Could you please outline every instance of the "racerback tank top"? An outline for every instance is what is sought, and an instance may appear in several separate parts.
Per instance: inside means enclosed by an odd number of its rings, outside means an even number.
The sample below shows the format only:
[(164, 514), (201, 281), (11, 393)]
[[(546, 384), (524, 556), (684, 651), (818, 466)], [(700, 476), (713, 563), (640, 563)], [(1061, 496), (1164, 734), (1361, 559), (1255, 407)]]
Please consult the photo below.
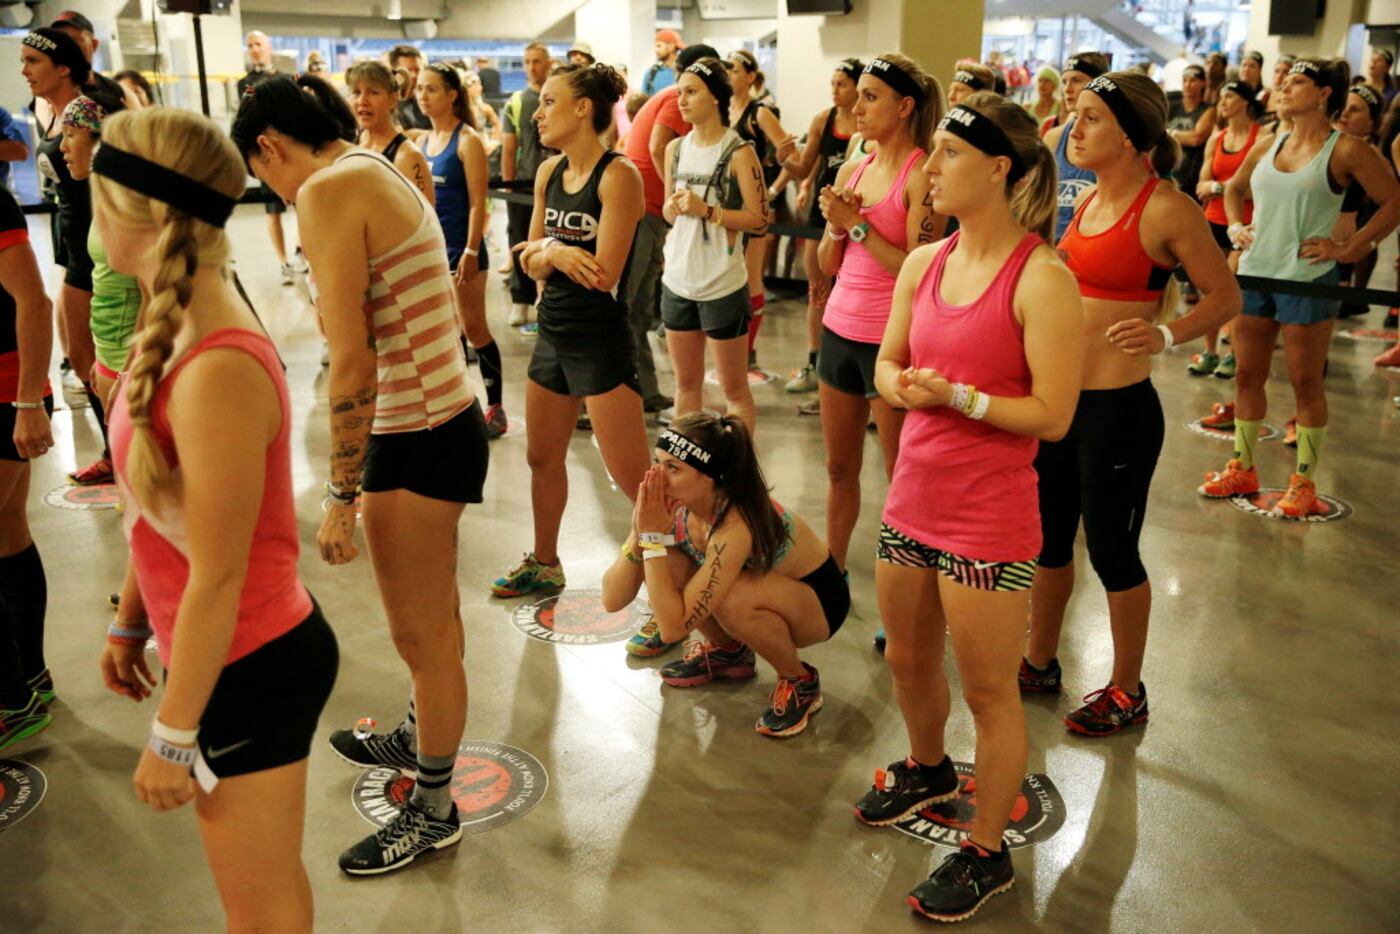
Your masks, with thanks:
[(1298, 257), (1299, 244), (1305, 239), (1331, 236), (1342, 207), (1345, 192), (1332, 191), (1329, 169), (1330, 159), (1341, 134), (1333, 129), (1319, 151), (1307, 165), (1294, 172), (1282, 172), (1274, 165), (1277, 154), (1291, 134), (1281, 134), (1263, 159), (1259, 160), (1250, 179), (1254, 205), (1254, 242), (1240, 257), (1238, 274), (1296, 281), (1312, 281), (1330, 272), (1336, 265), (1335, 260), (1315, 264)]
[[(1224, 184), (1230, 180), (1238, 170), (1256, 142), (1260, 126), (1256, 123), (1251, 125), (1247, 140), (1239, 150), (1232, 152), (1225, 150), (1225, 133), (1221, 132), (1217, 137), (1215, 146), (1211, 154), (1211, 172), (1213, 180)], [(1228, 225), (1223, 196), (1211, 198), (1207, 203), (1204, 211), (1207, 221), (1217, 225)], [(1244, 223), (1250, 223), (1253, 215), (1253, 200), (1246, 200)]]
[(465, 249), (468, 233), (470, 203), (464, 167), (458, 151), (459, 140), (463, 125), (459, 123), (452, 133), (446, 146), (435, 156), (428, 152), (428, 136), (424, 136), (421, 144), (423, 152), (430, 164), (435, 194), (434, 206), (443, 234), (450, 259), (454, 259)]

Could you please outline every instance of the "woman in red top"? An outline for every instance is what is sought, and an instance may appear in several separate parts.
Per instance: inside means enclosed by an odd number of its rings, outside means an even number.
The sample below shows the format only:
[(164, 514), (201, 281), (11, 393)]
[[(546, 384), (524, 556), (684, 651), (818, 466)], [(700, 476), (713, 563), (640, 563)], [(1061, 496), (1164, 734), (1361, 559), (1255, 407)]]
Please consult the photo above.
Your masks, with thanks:
[(334, 682), (339, 659), (335, 637), (297, 576), (298, 540), (291, 476), (291, 412), (287, 386), (276, 351), (227, 274), (230, 244), (223, 228), (247, 179), (243, 161), (223, 131), (205, 117), (164, 107), (117, 115), (104, 124), (103, 145), (94, 159), (92, 182), (96, 220), (113, 269), (138, 277), (150, 299), (123, 391), (114, 402), (110, 427), (117, 479), (125, 504), (124, 521), (151, 628), (112, 625), (101, 665), (108, 688), (139, 702), (157, 686), (142, 653), (152, 628), (167, 676), (152, 731), (133, 778), (138, 798), (159, 812), (178, 808), (193, 799), (206, 852), (232, 930), (312, 930), (312, 893), (301, 859), (307, 756), (316, 723)]
[(959, 219), (960, 230), (945, 240), (913, 250), (901, 270), (876, 367), (876, 386), (889, 404), (908, 411), (879, 541), (876, 584), (887, 640), (886, 655), (909, 736), (910, 756), (876, 773), (876, 784), (855, 806), (859, 820), (884, 826), (958, 793), (958, 779), (943, 744), (951, 697), (942, 665), (945, 633), (950, 633), (963, 691), (976, 723), (978, 808), (968, 840), (909, 896), (915, 911), (941, 921), (960, 921), (1013, 883), (1012, 865), (1001, 840), (1026, 766), (1026, 738), (1021, 703), (1014, 681), (1040, 539), (1033, 462), (1038, 438), (1061, 438), (1071, 422), (1081, 373), (1081, 307), (1072, 278), (1043, 240), (1052, 231), (1057, 208), (1055, 158), (1039, 139), (1035, 122), (1021, 107), (991, 92), (977, 92), (943, 118), (924, 166), (935, 211)]

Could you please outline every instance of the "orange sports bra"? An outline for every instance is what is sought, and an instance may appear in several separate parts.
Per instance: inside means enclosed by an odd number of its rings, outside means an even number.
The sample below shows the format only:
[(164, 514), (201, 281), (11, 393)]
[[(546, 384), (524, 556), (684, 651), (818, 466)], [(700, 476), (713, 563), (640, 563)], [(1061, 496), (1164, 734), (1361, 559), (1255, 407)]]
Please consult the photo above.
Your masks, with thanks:
[(1160, 180), (1152, 177), (1145, 184), (1124, 216), (1102, 233), (1091, 236), (1080, 233), (1079, 226), (1081, 217), (1098, 192), (1091, 193), (1075, 214), (1058, 245), (1057, 252), (1076, 278), (1081, 296), (1118, 301), (1157, 301), (1167, 284), (1173, 269), (1156, 264), (1140, 244), (1139, 227), (1143, 208)]

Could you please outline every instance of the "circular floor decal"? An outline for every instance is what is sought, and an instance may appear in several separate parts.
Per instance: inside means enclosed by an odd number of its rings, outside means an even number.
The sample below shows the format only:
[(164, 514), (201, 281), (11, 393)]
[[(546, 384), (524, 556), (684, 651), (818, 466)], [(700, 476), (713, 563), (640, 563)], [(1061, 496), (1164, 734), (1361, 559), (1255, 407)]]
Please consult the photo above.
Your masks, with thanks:
[[(451, 785), (463, 831), (468, 834), (478, 834), (493, 830), (519, 819), (539, 804), (548, 789), (548, 775), (543, 765), (531, 754), (513, 746), (495, 742), (467, 740), (459, 748)], [(393, 768), (376, 768), (363, 771), (352, 788), (352, 803), (357, 812), (370, 823), (382, 828), (395, 818), (412, 793), (414, 781)]]
[(1237, 495), (1229, 499), (1230, 504), (1240, 510), (1260, 517), (1295, 522), (1311, 522), (1315, 523), (1337, 521), (1347, 518), (1353, 514), (1353, 507), (1348, 503), (1335, 497), (1324, 494), (1317, 493), (1316, 512), (1306, 517), (1294, 518), (1272, 513), (1271, 510), (1287, 490), (1280, 488), (1262, 488), (1259, 492), (1251, 495)]
[(38, 807), (44, 798), (47, 783), (44, 773), (36, 767), (22, 761), (5, 759), (0, 761), (0, 832), (8, 829), (24, 819)]
[(59, 508), (77, 510), (105, 510), (117, 508), (119, 501), (116, 485), (108, 483), (85, 486), (66, 485), (55, 489), (44, 495), (44, 500), (48, 505)]
[[(776, 375), (760, 369), (750, 369), (747, 373), (749, 384), (754, 385), (766, 383), (775, 379)], [(714, 386), (720, 386), (718, 370), (712, 369), (705, 372), (705, 382)]]
[[(1186, 427), (1192, 432), (1201, 436), (1230, 442), (1234, 441), (1234, 429), (1221, 429), (1206, 426), (1202, 424), (1202, 419), (1186, 422)], [(1269, 423), (1261, 423), (1259, 430), (1259, 441), (1266, 441), (1276, 440), (1283, 434), (1279, 429)]]
[[(1018, 848), (1036, 845), (1050, 838), (1063, 826), (1066, 816), (1063, 798), (1047, 776), (1039, 773), (1026, 775), (1012, 810), (1011, 820), (1002, 837), (1007, 847)], [(955, 762), (954, 767), (963, 782), (958, 796), (950, 801), (928, 807), (894, 825), (897, 830), (931, 844), (957, 848), (969, 836), (976, 807), (976, 791), (973, 764)]]
[(614, 613), (603, 611), (601, 590), (567, 590), (559, 594), (535, 598), (516, 607), (512, 612), (511, 619), (514, 626), (527, 636), (541, 641), (574, 645), (588, 645), (621, 641), (636, 632), (652, 615), (648, 604), (640, 598), (624, 610)]
[(1393, 329), (1375, 329), (1354, 328), (1341, 331), (1341, 335), (1358, 341), (1394, 343), (1400, 337), (1400, 333)]

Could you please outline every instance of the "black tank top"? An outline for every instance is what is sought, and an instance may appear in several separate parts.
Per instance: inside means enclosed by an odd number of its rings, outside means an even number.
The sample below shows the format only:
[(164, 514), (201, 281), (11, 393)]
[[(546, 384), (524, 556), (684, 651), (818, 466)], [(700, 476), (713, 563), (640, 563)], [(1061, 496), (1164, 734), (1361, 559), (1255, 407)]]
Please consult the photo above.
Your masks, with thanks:
[(759, 108), (766, 106), (756, 101), (750, 101), (735, 124), (734, 128), (741, 138), (753, 144), (760, 163), (767, 163), (769, 159), (769, 144), (766, 135), (759, 126), (757, 116)]
[[(618, 326), (627, 331), (627, 307), (620, 297), (624, 294), (631, 261), (631, 250), (621, 278), (612, 294), (581, 286), (559, 271), (554, 271), (546, 281), (539, 307), (540, 332), (552, 339), (572, 336), (603, 337)], [(568, 162), (567, 157), (560, 158), (546, 184), (545, 236), (597, 255), (597, 233), (603, 209), (598, 189), (604, 173), (613, 160), (623, 156), (615, 151), (605, 151), (582, 189), (574, 193), (567, 192), (564, 186), (564, 173)]]
[(92, 212), (88, 179), (77, 180), (72, 177), (61, 151), (62, 134), (52, 137), (46, 136), (37, 144), (36, 163), (37, 170), (51, 181), (57, 194), (58, 212), (66, 222), (79, 226), (85, 243)]
[(398, 133), (384, 149), (381, 154), (392, 163), (395, 161), (397, 153), (403, 144), (408, 141), (406, 136), (402, 133)]
[(850, 136), (843, 138), (836, 134), (836, 123), (837, 109), (833, 107), (829, 110), (819, 143), (819, 152), (820, 168), (815, 187), (817, 191), (826, 186), (833, 184), (845, 159)]

